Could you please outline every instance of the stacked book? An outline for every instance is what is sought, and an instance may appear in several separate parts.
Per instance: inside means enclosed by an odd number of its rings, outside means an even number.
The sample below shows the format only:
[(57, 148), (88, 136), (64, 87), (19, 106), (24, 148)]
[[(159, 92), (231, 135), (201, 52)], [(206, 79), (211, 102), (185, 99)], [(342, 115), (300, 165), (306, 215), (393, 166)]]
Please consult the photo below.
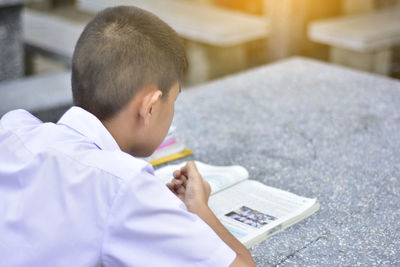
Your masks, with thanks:
[(154, 166), (160, 165), (161, 164), (188, 156), (194, 154), (191, 150), (185, 147), (184, 143), (176, 138), (175, 133), (176, 128), (172, 125), (169, 130), (168, 134), (162, 143), (151, 156), (145, 159)]

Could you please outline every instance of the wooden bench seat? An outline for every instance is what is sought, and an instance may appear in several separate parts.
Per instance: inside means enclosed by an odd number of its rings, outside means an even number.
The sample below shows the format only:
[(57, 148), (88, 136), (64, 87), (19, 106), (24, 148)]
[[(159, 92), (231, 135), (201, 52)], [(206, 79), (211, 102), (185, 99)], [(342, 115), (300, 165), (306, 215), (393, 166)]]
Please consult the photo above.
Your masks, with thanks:
[(19, 79), (0, 83), (0, 117), (11, 110), (18, 109), (25, 109), (39, 116), (39, 118), (45, 121), (56, 121), (63, 112), (72, 105), (72, 97), (70, 76), (71, 76), (70, 72), (60, 72)]
[(268, 32), (268, 24), (265, 18), (245, 14), (233, 11), (229, 11), (214, 7), (185, 1), (173, 0), (150, 0), (146, 1), (126, 0), (112, 1), (101, 0), (97, 1), (78, 1), (78, 8), (82, 8), (84, 12), (92, 12), (92, 15), (78, 21), (62, 16), (62, 12), (58, 15), (27, 9), (23, 14), (24, 39), (27, 45), (53, 52), (57, 56), (67, 61), (72, 57), (74, 46), (84, 26), (96, 12), (108, 6), (119, 5), (135, 5), (154, 13), (173, 27), (184, 40), (190, 66), (186, 78), (187, 84), (194, 84), (247, 68), (252, 63), (248, 61), (248, 43), (266, 39)]
[(221, 47), (234, 46), (246, 42), (267, 37), (268, 31), (268, 27), (267, 20), (263, 17), (250, 15), (240, 12), (232, 11), (208, 5), (196, 3), (185, 0), (148, 0), (144, 1), (140, 0), (78, 0), (78, 7), (83, 10), (95, 13), (109, 6), (126, 5), (133, 5), (149, 11), (157, 15), (175, 29), (179, 35), (186, 39)]
[[(77, 6), (82, 10), (94, 13), (106, 7), (120, 5), (134, 5), (154, 13), (169, 24), (185, 41), (185, 46), (189, 62), (189, 68), (185, 78), (188, 85), (196, 84), (242, 70), (264, 62), (266, 55), (266, 48), (265, 41), (269, 32), (269, 25), (268, 20), (264, 17), (250, 15), (239, 12), (228, 10), (205, 4), (183, 0), (77, 0)], [(259, 55), (258, 58), (249, 56), (251, 53)]]
[(390, 73), (391, 64), (392, 48), (400, 43), (400, 5), (398, 7), (338, 18), (312, 22), (309, 27), (308, 31), (308, 35), (311, 40), (331, 46), (330, 57), (332, 62), (364, 70), (387, 75)]
[(65, 63), (66, 66), (71, 66), (71, 60), (75, 45), (86, 23), (90, 21), (91, 16), (87, 16), (79, 19), (72, 19), (67, 16), (60, 16), (66, 12), (52, 13), (25, 8), (22, 14), (23, 36), (24, 42), (30, 52), (38, 52), (47, 56), (50, 56)]

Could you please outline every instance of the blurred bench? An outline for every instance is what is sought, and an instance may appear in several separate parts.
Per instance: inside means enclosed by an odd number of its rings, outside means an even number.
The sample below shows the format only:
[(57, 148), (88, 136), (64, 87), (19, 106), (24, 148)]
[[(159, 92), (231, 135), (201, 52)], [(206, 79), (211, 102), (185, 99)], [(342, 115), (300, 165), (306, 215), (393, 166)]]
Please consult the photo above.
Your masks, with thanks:
[(74, 4), (75, 0), (25, 0), (26, 4), (33, 4), (38, 5), (42, 7), (49, 8), (57, 8), (57, 7), (69, 5)]
[[(58, 11), (46, 12), (25, 8), (22, 14), (23, 36), (25, 46), (27, 55), (27, 64), (26, 68), (31, 69), (31, 64), (30, 59), (31, 54), (38, 53), (57, 60), (63, 62), (67, 67), (71, 67), (71, 61), (75, 45), (85, 25), (92, 17), (88, 15), (83, 15), (79, 16), (70, 8), (59, 9)], [(70, 15), (74, 12), (73, 16)]]
[(308, 31), (309, 38), (313, 41), (329, 45), (330, 47), (330, 60), (335, 63), (363, 70), (386, 75), (390, 74), (392, 51), (393, 47), (400, 44), (400, 6), (393, 8), (379, 10), (362, 14), (355, 15), (319, 21), (314, 22), (310, 24)]
[(107, 7), (121, 5), (133, 5), (154, 13), (176, 30), (178, 34), (184, 38), (206, 44), (222, 47), (227, 47), (232, 46), (253, 40), (267, 37), (268, 30), (267, 27), (267, 21), (262, 17), (247, 14), (240, 12), (232, 11), (204, 4), (183, 0), (148, 0), (144, 1), (140, 0), (78, 0), (78, 8), (85, 11), (95, 13)]
[(61, 72), (19, 79), (0, 83), (0, 117), (9, 111), (12, 110), (21, 108), (30, 111), (44, 121), (57, 121), (61, 114), (72, 105), (72, 97), (70, 77), (70, 72)]
[[(94, 13), (108, 6), (123, 5), (134, 5), (153, 12), (173, 27), (184, 40), (190, 66), (186, 78), (189, 84), (198, 83), (230, 73), (245, 69), (252, 62), (248, 62), (249, 44), (266, 38), (268, 33), (268, 24), (265, 18), (222, 9), (206, 5), (177, 0), (150, 0), (144, 1), (128, 0), (111, 1), (107, 0), (89, 1), (78, 1), (77, 5), (82, 11)], [(70, 60), (74, 46), (84, 26), (90, 18), (84, 19), (79, 22), (73, 21), (62, 14), (58, 15), (26, 9), (23, 14), (24, 22), (25, 42), (29, 47), (49, 51), (64, 60)], [(265, 50), (263, 46), (259, 49)]]

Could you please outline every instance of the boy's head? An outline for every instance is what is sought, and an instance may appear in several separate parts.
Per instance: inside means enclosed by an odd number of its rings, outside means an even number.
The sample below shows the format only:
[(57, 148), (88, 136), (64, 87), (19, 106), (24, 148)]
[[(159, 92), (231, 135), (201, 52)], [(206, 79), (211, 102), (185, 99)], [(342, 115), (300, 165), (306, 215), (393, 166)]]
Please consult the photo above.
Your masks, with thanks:
[(72, 68), (72, 87), (74, 104), (88, 110), (102, 120), (107, 120), (111, 118), (124, 108), (131, 99), (145, 86), (151, 84), (158, 86), (163, 98), (167, 98), (169, 90), (173, 85), (180, 82), (187, 66), (187, 62), (182, 42), (173, 29), (151, 13), (132, 6), (122, 6), (106, 9), (98, 14), (85, 28), (76, 45), (73, 57)]
[(80, 37), (75, 48), (72, 65), (72, 87), (74, 104), (83, 108), (98, 117), (113, 136), (122, 150), (136, 156), (142, 157), (149, 156), (161, 143), (167, 132), (173, 117), (175, 100), (180, 90), (180, 83), (184, 72), (187, 66), (187, 62), (182, 42), (174, 30), (154, 15), (150, 13), (135, 7), (120, 6), (102, 11), (87, 25)]

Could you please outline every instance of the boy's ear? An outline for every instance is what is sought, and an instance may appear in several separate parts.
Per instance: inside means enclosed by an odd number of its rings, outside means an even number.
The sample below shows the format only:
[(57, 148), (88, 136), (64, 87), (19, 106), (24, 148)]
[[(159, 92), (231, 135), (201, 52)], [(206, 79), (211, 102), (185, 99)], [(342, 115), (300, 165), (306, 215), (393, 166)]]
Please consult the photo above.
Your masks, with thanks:
[(139, 110), (139, 114), (142, 119), (144, 120), (146, 126), (148, 124), (153, 113), (153, 110), (155, 105), (160, 99), (163, 93), (159, 90), (147, 90), (143, 96)]

